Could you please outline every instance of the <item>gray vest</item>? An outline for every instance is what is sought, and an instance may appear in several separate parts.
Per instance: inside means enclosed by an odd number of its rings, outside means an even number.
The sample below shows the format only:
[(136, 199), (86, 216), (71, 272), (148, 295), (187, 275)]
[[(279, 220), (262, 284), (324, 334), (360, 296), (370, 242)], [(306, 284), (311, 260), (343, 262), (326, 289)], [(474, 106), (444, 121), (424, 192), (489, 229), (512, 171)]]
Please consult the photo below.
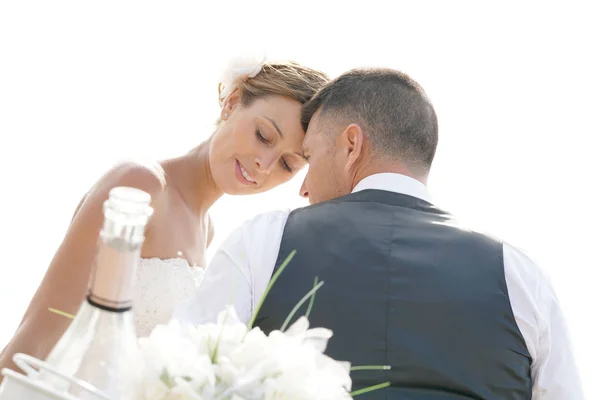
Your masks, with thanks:
[[(504, 273), (502, 243), (480, 234), (459, 227), (451, 216), (425, 201), (406, 195), (378, 190), (365, 190), (344, 197), (292, 212), (285, 226), (277, 266), (295, 249), (297, 253), (269, 294), (255, 323), (266, 332), (280, 328), (292, 308), (313, 286), (315, 275), (326, 283), (318, 292), (309, 318), (313, 327), (327, 327), (335, 332), (325, 352), (335, 359), (349, 361), (354, 365), (391, 365), (391, 371), (357, 371), (352, 373), (353, 390), (387, 381), (393, 385), (389, 388), (363, 395), (359, 399), (409, 399), (414, 400), (463, 399), (531, 399), (532, 383), (530, 373), (531, 357), (512, 313)], [(294, 319), (306, 312), (306, 304)]]

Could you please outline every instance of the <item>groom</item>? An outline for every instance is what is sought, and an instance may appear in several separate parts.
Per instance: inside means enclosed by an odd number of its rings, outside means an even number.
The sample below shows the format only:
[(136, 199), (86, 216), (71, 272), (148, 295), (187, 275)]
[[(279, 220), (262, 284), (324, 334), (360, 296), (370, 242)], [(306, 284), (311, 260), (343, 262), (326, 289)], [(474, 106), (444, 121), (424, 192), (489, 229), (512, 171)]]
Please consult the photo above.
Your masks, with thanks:
[(274, 271), (293, 250), (298, 251), (269, 294), (255, 323), (265, 331), (279, 329), (293, 307), (313, 287), (315, 276), (326, 283), (317, 293), (310, 317), (311, 325), (331, 328), (334, 333), (326, 353), (336, 359), (350, 361), (354, 365), (391, 365), (391, 371), (353, 371), (353, 390), (390, 380), (392, 387), (362, 396), (366, 399), (545, 399), (576, 400), (583, 399), (565, 323), (553, 290), (534, 263), (517, 248), (461, 226), (450, 214), (436, 207), (425, 185), (439, 140), (436, 112), (420, 86), (403, 73), (386, 69), (350, 70), (322, 89), (303, 109), (303, 122), (307, 131), (303, 149), (310, 166), (300, 193), (314, 205), (291, 212), (270, 212), (252, 219), (233, 232), (214, 257), (195, 301), (180, 313), (181, 318), (199, 322), (213, 321), (226, 304), (233, 304), (242, 320), (250, 319)]

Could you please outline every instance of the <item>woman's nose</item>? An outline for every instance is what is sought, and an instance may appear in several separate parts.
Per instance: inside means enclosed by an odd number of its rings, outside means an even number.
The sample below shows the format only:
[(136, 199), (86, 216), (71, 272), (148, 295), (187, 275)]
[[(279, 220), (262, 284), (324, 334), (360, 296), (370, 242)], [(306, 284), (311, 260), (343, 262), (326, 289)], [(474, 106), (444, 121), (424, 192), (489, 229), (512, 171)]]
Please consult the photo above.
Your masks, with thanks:
[(273, 167), (276, 163), (279, 157), (278, 155), (272, 154), (265, 154), (260, 156), (255, 159), (256, 169), (257, 167), (258, 172), (265, 173), (270, 173)]

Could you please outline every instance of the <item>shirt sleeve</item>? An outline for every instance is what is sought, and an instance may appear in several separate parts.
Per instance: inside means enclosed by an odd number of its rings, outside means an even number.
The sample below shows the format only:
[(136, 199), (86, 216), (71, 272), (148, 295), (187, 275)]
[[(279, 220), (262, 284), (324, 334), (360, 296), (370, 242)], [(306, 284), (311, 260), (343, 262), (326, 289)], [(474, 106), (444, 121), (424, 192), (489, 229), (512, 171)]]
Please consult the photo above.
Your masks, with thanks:
[(533, 359), (532, 363), (531, 372), (533, 383), (533, 400), (561, 400), (565, 399), (582, 400), (584, 397), (565, 318), (561, 310), (558, 300), (549, 280), (545, 277), (540, 268), (525, 253), (510, 245), (504, 243), (504, 261), (505, 273), (509, 297), (515, 318), (520, 331), (525, 340), (529, 352)]
[(271, 277), (277, 258), (284, 227), (290, 210), (283, 210), (261, 214), (250, 220), (234, 230), (217, 251), (206, 270), (205, 275), (197, 292), (193, 298), (181, 306), (175, 313), (175, 318), (188, 323), (198, 324), (210, 322), (216, 322), (218, 314), (228, 305), (233, 305), (241, 322), (249, 322), (255, 307), (266, 288)]

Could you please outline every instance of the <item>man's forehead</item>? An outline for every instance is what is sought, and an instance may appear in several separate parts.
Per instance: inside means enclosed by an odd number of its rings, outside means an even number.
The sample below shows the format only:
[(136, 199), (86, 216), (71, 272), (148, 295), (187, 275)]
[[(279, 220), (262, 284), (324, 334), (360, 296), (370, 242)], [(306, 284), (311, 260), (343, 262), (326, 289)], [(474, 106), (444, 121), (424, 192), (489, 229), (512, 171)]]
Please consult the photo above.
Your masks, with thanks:
[(308, 128), (310, 129), (311, 125), (314, 129), (315, 128), (319, 125), (319, 122), (321, 118), (322, 112), (323, 111), (320, 107), (310, 118), (310, 120), (308, 123)]
[(311, 147), (311, 144), (313, 141), (314, 134), (310, 134), (310, 128), (305, 135), (303, 140), (302, 147), (302, 152), (304, 156), (306, 152), (307, 153), (308, 153)]
[(318, 110), (311, 118), (308, 125), (307, 130), (307, 138), (308, 136), (312, 136), (315, 134), (319, 134), (322, 129), (323, 123), (322, 125), (323, 116), (321, 110)]
[(319, 119), (319, 116), (315, 114), (311, 119), (306, 132), (303, 143), (304, 143), (304, 146), (311, 146), (317, 138), (323, 134), (322, 129), (322, 125)]
[(303, 143), (303, 151), (306, 153), (311, 153), (315, 147), (323, 147), (324, 141), (328, 141), (332, 137), (332, 133), (336, 128), (336, 124), (332, 121), (331, 114), (327, 112), (323, 113), (322, 110), (318, 110), (311, 119), (307, 128)]

